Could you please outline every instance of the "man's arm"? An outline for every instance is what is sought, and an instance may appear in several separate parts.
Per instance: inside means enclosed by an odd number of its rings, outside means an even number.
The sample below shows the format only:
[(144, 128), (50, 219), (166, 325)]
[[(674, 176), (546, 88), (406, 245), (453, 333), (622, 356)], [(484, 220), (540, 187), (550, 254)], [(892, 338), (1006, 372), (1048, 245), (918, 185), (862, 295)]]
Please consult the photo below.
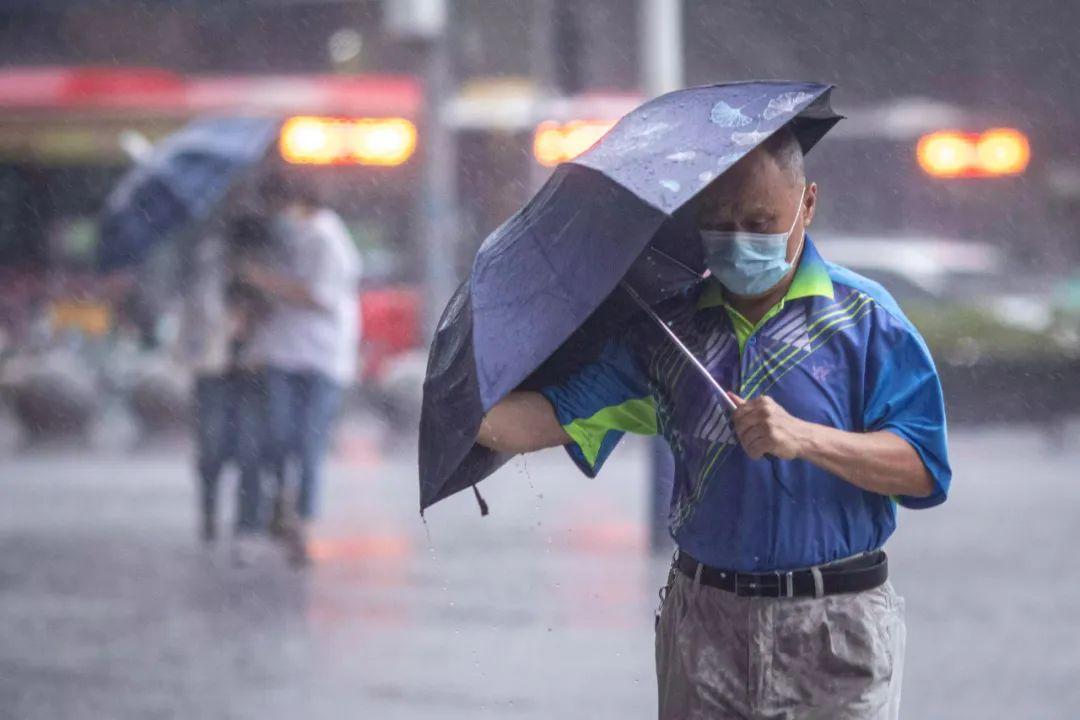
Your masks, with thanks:
[(783, 459), (804, 459), (862, 489), (884, 495), (900, 495), (914, 497), (928, 497), (935, 491), (935, 483), (915, 448), (901, 437), (887, 430), (865, 433), (849, 432), (805, 421), (792, 416), (771, 398), (759, 397), (746, 402), (733, 393), (729, 393), (738, 407), (732, 416), (736, 433), (746, 453), (755, 460), (767, 454)]
[(513, 392), (491, 409), (482, 422), (477, 440), (479, 444), (499, 452), (515, 454), (525, 453), (569, 443), (571, 439), (559, 423), (551, 403), (539, 392)]

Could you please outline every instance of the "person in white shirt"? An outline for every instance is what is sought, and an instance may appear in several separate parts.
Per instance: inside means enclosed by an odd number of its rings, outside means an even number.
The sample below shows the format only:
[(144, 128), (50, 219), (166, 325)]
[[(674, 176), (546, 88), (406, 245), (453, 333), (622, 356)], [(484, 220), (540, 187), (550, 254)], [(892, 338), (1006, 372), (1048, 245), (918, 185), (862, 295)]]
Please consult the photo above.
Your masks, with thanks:
[[(263, 181), (263, 196), (289, 259), (286, 273), (252, 263), (242, 273), (245, 280), (271, 297), (275, 303), (266, 321), (260, 324), (245, 351), (246, 362), (260, 368), (266, 396), (264, 456), (278, 477), (281, 490), (274, 514), (284, 528), (294, 562), (307, 563), (307, 526), (316, 509), (321, 469), (343, 392), (355, 379), (359, 336), (358, 289), (362, 262), (345, 224), (335, 212), (320, 205), (311, 187), (294, 177), (274, 175)], [(287, 483), (288, 469), (294, 460), (298, 471), (297, 483)], [(259, 458), (241, 458), (241, 463), (258, 463)]]

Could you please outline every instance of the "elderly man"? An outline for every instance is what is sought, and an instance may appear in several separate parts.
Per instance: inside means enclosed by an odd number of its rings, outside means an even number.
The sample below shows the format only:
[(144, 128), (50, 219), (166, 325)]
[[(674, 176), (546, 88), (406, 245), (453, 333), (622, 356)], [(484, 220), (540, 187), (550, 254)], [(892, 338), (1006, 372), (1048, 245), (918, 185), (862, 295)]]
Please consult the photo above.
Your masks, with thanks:
[(597, 359), (560, 386), (511, 394), (486, 416), (478, 442), (502, 452), (524, 452), (563, 444), (587, 475), (596, 473), (623, 433), (662, 434), (672, 447), (676, 468), (671, 529), (678, 548), (658, 618), (656, 643), (660, 718), (897, 718), (905, 637), (903, 603), (888, 581), (884, 544), (896, 526), (898, 506), (923, 509), (944, 502), (950, 483), (942, 396), (937, 374), (924, 342), (888, 293), (875, 283), (822, 259), (805, 233), (815, 214), (818, 187), (804, 178), (802, 150), (793, 134), (785, 127), (707, 187), (698, 202), (700, 236), (712, 279), (660, 311), (720, 384), (728, 389), (737, 409), (729, 414), (708, 384), (662, 334), (642, 323), (606, 346)]

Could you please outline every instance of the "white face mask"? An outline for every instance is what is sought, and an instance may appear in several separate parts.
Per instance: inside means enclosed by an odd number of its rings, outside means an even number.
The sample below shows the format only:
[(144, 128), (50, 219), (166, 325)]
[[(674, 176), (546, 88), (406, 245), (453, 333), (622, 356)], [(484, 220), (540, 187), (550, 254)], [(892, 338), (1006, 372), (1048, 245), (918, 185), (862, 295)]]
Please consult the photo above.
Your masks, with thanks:
[[(713, 275), (733, 294), (745, 296), (755, 296), (764, 294), (779, 284), (792, 268), (793, 262), (787, 260), (788, 240), (798, 222), (802, 210), (806, 189), (804, 184), (792, 224), (787, 232), (775, 233), (758, 233), (742, 231), (727, 231), (705, 230), (700, 231), (704, 248), (706, 263)], [(801, 248), (805, 232), (795, 253), (796, 258)]]

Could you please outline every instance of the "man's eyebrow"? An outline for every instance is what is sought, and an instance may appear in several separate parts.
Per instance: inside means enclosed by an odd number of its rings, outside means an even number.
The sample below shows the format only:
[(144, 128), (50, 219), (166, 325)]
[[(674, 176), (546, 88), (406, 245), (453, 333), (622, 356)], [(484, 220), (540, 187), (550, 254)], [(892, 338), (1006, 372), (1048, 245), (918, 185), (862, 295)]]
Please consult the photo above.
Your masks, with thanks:
[(771, 219), (780, 216), (777, 208), (771, 205), (752, 202), (754, 204), (746, 204), (735, 202), (714, 202), (706, 204), (699, 211), (710, 217), (716, 217), (729, 218), (733, 217), (744, 218), (762, 218)]
[(742, 212), (741, 214), (745, 217), (776, 217), (778, 214), (777, 210), (773, 207), (761, 205), (739, 208)]

